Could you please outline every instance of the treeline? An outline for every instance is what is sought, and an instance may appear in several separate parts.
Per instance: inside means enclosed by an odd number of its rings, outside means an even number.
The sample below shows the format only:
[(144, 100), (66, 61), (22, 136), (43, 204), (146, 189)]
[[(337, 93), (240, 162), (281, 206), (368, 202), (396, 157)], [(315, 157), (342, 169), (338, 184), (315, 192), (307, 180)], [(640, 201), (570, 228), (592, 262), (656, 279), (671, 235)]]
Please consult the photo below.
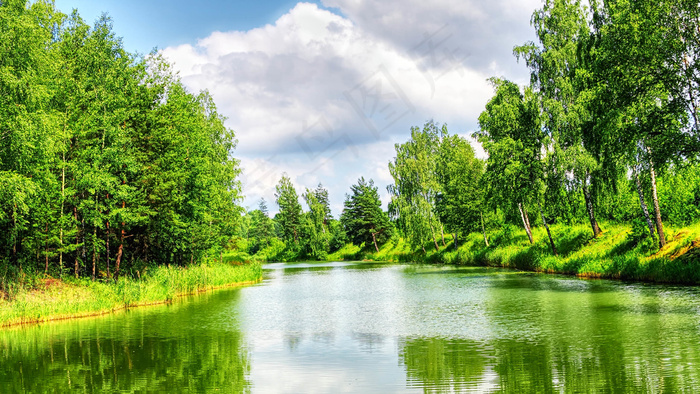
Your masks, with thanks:
[[(520, 224), (533, 244), (532, 227), (539, 224), (546, 229), (552, 254), (557, 255), (557, 236), (548, 225), (588, 223), (593, 238), (606, 229), (598, 222), (627, 223), (632, 227), (629, 236), (651, 250), (666, 245), (665, 223), (684, 226), (700, 222), (700, 121), (700, 5), (697, 1), (597, 0), (582, 2), (574, 0), (547, 0), (531, 17), (539, 41), (514, 47), (514, 55), (531, 69), (531, 83), (524, 87), (502, 78), (491, 78), (495, 93), (479, 118), (479, 130), (471, 135), (481, 143), (489, 158), (479, 161), (467, 140), (430, 121), (421, 128), (413, 127), (409, 141), (396, 145), (396, 155), (388, 166), (395, 182), (387, 188), (391, 196), (388, 213), (396, 233), (406, 239), (415, 251), (446, 244), (445, 233), (451, 233), (455, 248), (469, 233), (480, 232), (487, 247), (489, 230), (508, 225)], [(331, 251), (340, 245), (345, 230), (351, 242), (370, 248), (374, 240), (349, 236), (351, 229), (340, 220)], [(285, 229), (288, 222), (283, 216), (271, 226), (280, 225), (279, 238), (299, 242)], [(380, 244), (391, 231), (370, 230), (368, 234), (381, 235)]]
[(189, 94), (166, 62), (155, 54), (145, 57), (126, 52), (105, 16), (89, 27), (75, 11), (69, 16), (57, 11), (51, 1), (2, 0), (0, 4), (0, 174), (0, 276), (24, 270), (92, 277), (115, 277), (141, 264), (188, 264), (201, 260), (206, 254), (218, 254), (234, 234), (240, 219), (238, 173), (238, 162), (230, 154), (236, 143), (233, 132), (226, 128), (208, 93)]
[[(664, 219), (685, 225), (700, 220), (700, 180), (696, 166), (700, 145), (697, 117), (700, 69), (700, 9), (697, 2), (667, 1), (663, 2), (614, 0), (582, 2), (567, 0), (547, 0), (531, 19), (540, 42), (514, 47), (514, 54), (525, 61), (531, 71), (530, 86), (520, 87), (504, 79), (492, 79), (496, 92), (479, 118), (480, 131), (475, 134), (489, 155), (485, 177), (488, 201), (502, 207), (517, 207), (525, 230), (531, 238), (528, 210), (536, 212), (549, 234), (553, 254), (557, 253), (546, 222), (586, 217), (594, 237), (600, 233), (599, 217), (633, 222), (636, 235), (645, 237), (640, 227), (646, 227), (648, 239), (654, 238), (660, 247), (665, 246)], [(635, 193), (638, 199), (638, 208), (630, 212), (629, 198)], [(661, 191), (661, 176), (674, 187)], [(584, 205), (576, 207), (575, 201), (583, 198)]]
[[(519, 221), (533, 244), (531, 225), (536, 220), (546, 228), (553, 255), (558, 253), (548, 223), (589, 221), (594, 238), (601, 233), (598, 219), (632, 222), (632, 237), (655, 239), (660, 248), (666, 243), (663, 227), (665, 219), (679, 225), (700, 222), (700, 170), (697, 165), (700, 141), (697, 107), (700, 99), (700, 8), (697, 2), (595, 1), (548, 0), (533, 14), (532, 22), (540, 42), (514, 47), (514, 54), (525, 61), (531, 71), (531, 85), (522, 88), (505, 79), (491, 78), (496, 92), (479, 118), (480, 130), (474, 134), (488, 154), (483, 173), (469, 151), (452, 160), (446, 151), (456, 148), (444, 129), (441, 136), (430, 122), (421, 133), (414, 129), (411, 141), (397, 147), (397, 156), (390, 166), (394, 179), (392, 208), (407, 236), (417, 245), (434, 236), (436, 228), (465, 233), (479, 226), (491, 225)], [(449, 171), (459, 160), (465, 161), (456, 172)]]
[(275, 198), (280, 211), (270, 219), (266, 201), (261, 198), (258, 208), (244, 214), (239, 231), (241, 242), (236, 245), (241, 251), (266, 261), (287, 261), (303, 259), (323, 260), (342, 248), (349, 242), (376, 250), (394, 235), (394, 229), (386, 213), (382, 209), (378, 189), (372, 180), (367, 181), (362, 177), (351, 188), (351, 193), (346, 195), (343, 211), (339, 220), (333, 218), (329, 203), (328, 191), (320, 184), (314, 189), (306, 188), (302, 196), (307, 206), (306, 213), (302, 208), (295, 188), (287, 174), (283, 174), (276, 187)]
[(410, 142), (396, 146), (397, 156), (389, 166), (396, 183), (388, 188), (392, 194), (391, 211), (406, 236), (417, 246), (431, 239), (437, 247), (436, 235), (446, 230), (462, 235), (480, 229), (488, 246), (485, 229), (507, 223), (520, 223), (533, 244), (531, 227), (535, 221), (546, 227), (552, 254), (557, 255), (555, 236), (547, 224), (588, 221), (593, 238), (602, 232), (598, 220), (632, 223), (632, 237), (665, 246), (664, 220), (681, 226), (700, 221), (700, 136), (698, 118), (700, 99), (700, 8), (698, 2), (667, 1), (663, 2), (615, 0), (599, 1), (545, 0), (542, 8), (533, 14), (532, 22), (540, 42), (514, 47), (514, 54), (525, 61), (531, 71), (531, 85), (522, 87), (505, 79), (491, 78), (496, 93), (479, 118), (480, 130), (473, 134), (489, 155), (483, 166), (473, 158), (473, 152), (466, 143), (429, 123), (420, 131), (414, 128)]

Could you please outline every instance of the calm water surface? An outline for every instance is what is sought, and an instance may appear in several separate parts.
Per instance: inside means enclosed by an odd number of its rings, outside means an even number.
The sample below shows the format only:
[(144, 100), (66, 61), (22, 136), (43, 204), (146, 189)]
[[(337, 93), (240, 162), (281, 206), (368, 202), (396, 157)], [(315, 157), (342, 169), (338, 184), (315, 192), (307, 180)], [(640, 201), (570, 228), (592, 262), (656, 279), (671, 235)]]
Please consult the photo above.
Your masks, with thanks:
[(171, 305), (136, 309), (100, 318), (83, 319), (0, 331), (0, 392), (112, 391), (309, 393), (368, 392), (695, 392), (700, 389), (700, 290), (696, 288), (585, 280), (483, 268), (464, 268), (364, 263), (266, 264), (264, 281), (259, 285), (182, 299)]

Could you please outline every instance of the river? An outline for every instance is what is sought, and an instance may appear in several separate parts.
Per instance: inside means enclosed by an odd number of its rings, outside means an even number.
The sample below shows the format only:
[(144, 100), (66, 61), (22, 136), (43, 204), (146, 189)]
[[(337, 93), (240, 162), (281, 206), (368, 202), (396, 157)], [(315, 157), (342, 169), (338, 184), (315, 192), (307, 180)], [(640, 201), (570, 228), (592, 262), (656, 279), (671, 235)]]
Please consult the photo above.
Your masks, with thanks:
[(138, 308), (105, 316), (0, 330), (0, 392), (60, 392), (89, 391), (307, 393), (374, 392), (691, 392), (700, 387), (700, 290), (696, 287), (670, 286), (583, 279), (485, 268), (337, 262), (333, 263), (276, 263), (264, 265), (264, 281), (257, 285), (183, 298), (169, 305)]

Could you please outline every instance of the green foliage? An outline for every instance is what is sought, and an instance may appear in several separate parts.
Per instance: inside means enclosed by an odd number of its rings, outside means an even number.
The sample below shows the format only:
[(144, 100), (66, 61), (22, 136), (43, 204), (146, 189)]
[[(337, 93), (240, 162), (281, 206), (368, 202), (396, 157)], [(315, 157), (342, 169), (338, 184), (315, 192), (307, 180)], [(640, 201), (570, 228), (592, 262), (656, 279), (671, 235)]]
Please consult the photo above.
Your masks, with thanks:
[(395, 144), (396, 155), (393, 161), (389, 163), (389, 169), (395, 184), (387, 186), (392, 199), (389, 205), (392, 210), (392, 215), (396, 218), (397, 226), (414, 246), (421, 245), (428, 239), (435, 239), (435, 233), (442, 225), (435, 213), (435, 204), (440, 191), (436, 168), (441, 136), (447, 136), (448, 132), (444, 124), (441, 130), (432, 120), (424, 124), (423, 130), (417, 127), (411, 127), (411, 139), (403, 144)]
[(537, 182), (542, 176), (542, 164), (540, 160), (540, 154), (545, 136), (540, 128), (538, 102), (533, 92), (527, 88), (523, 94), (517, 85), (509, 81), (496, 79), (491, 79), (497, 92), (486, 106), (486, 110), (479, 117), (480, 130), (475, 135), (489, 155), (484, 176), (484, 182), (487, 186), (487, 198), (493, 207), (497, 206), (505, 210), (512, 210), (516, 205), (529, 202), (537, 192)]
[(689, 225), (700, 222), (700, 166), (696, 163), (683, 166), (672, 166), (658, 181), (658, 185), (659, 201), (661, 206), (661, 210), (670, 223), (676, 225)]
[(381, 208), (381, 202), (379, 197), (378, 190), (371, 178), (368, 183), (363, 177), (360, 177), (357, 184), (351, 186), (351, 190), (352, 194), (346, 196), (343, 212), (341, 216), (341, 222), (349, 239), (357, 246), (364, 244), (366, 248), (372, 245), (377, 249), (390, 238), (392, 234), (392, 227), (385, 212)]
[(329, 221), (331, 218), (328, 197), (328, 192), (320, 183), (314, 191), (307, 188), (303, 196), (309, 209), (303, 218), (304, 237), (307, 242), (308, 248), (308, 255), (316, 259), (323, 260), (327, 254), (332, 235), (329, 229)]
[(236, 204), (240, 193), (238, 161), (231, 156), (236, 143), (233, 131), (227, 129), (210, 96), (205, 92), (195, 95), (186, 90), (168, 64), (156, 54), (145, 58), (126, 52), (107, 17), (100, 18), (91, 28), (75, 12), (69, 16), (56, 11), (52, 1), (12, 1), (0, 3), (0, 140), (0, 230), (9, 236), (1, 238), (0, 265), (7, 271), (39, 270), (61, 276), (67, 271), (76, 276), (109, 277), (146, 263), (182, 265), (202, 261), (206, 256), (219, 254), (235, 234), (240, 209)]
[(271, 241), (274, 236), (274, 224), (272, 220), (268, 215), (267, 206), (265, 200), (261, 198), (258, 209), (254, 210), (244, 217), (245, 221), (250, 221), (248, 228), (245, 229), (247, 239), (249, 240), (247, 249), (249, 254), (255, 254), (260, 250), (270, 245)]
[(445, 230), (449, 232), (456, 232), (466, 235), (472, 232), (477, 232), (481, 230), (480, 223), (483, 210), (483, 191), (481, 180), (484, 169), (484, 163), (475, 157), (473, 147), (463, 138), (456, 135), (444, 135), (440, 143), (436, 168), (436, 172), (441, 190), (436, 197), (435, 209), (441, 223), (445, 224)]
[(287, 243), (293, 242), (298, 244), (301, 229), (302, 209), (298, 199), (298, 195), (287, 174), (285, 172), (276, 187), (276, 191), (275, 195), (276, 201), (279, 207), (279, 212), (275, 217), (275, 221), (280, 224), (281, 236)]

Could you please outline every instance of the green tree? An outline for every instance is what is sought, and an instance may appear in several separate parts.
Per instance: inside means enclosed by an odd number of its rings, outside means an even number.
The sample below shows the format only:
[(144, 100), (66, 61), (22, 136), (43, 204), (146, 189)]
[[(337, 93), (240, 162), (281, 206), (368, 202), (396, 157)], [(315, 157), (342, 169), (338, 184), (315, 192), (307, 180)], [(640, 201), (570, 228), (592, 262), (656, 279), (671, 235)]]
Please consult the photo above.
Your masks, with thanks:
[[(579, 0), (547, 0), (541, 9), (534, 12), (532, 19), (539, 41), (539, 46), (531, 42), (515, 48), (514, 52), (519, 57), (524, 58), (531, 71), (532, 84), (538, 91), (541, 97), (544, 130), (550, 136), (547, 162), (548, 188), (557, 191), (551, 194), (558, 205), (565, 206), (567, 200), (556, 197), (568, 193), (567, 189), (573, 188), (581, 191), (584, 198), (589, 221), (595, 238), (599, 235), (601, 230), (596, 219), (594, 201), (591, 191), (592, 175), (598, 171), (598, 161), (583, 147), (583, 137), (588, 127), (594, 122), (594, 117), (586, 111), (584, 98), (588, 76), (579, 59), (579, 49), (590, 35), (586, 12)], [(566, 182), (566, 173), (573, 175), (573, 182)]]
[(279, 208), (279, 212), (275, 217), (276, 222), (280, 225), (282, 233), (282, 237), (285, 241), (298, 243), (300, 234), (302, 215), (302, 208), (299, 202), (297, 193), (289, 177), (284, 173), (276, 186), (275, 198)]
[(274, 230), (272, 220), (269, 216), (267, 205), (265, 199), (261, 197), (258, 208), (250, 213), (251, 219), (251, 223), (249, 233), (249, 253), (254, 254), (259, 250), (268, 246), (272, 237), (274, 236)]
[(541, 157), (541, 153), (546, 145), (546, 133), (541, 129), (538, 98), (534, 92), (528, 88), (522, 94), (518, 85), (506, 80), (492, 79), (497, 94), (487, 103), (486, 109), (479, 117), (480, 130), (475, 135), (489, 154), (486, 171), (484, 177), (488, 186), (487, 198), (506, 209), (517, 206), (530, 243), (534, 242), (526, 206), (528, 202), (536, 202), (541, 218), (548, 234), (553, 254), (557, 253), (550, 231), (541, 207), (543, 167)]
[(50, 2), (38, 1), (31, 4), (22, 0), (0, 2), (0, 187), (3, 200), (0, 204), (0, 228), (5, 236), (0, 241), (0, 259), (14, 267), (23, 267), (23, 263), (32, 263), (35, 250), (43, 249), (43, 257), (48, 259), (56, 232), (54, 212), (58, 201), (55, 194), (56, 183), (53, 171), (56, 142), (61, 136), (57, 126), (60, 122), (60, 114), (52, 107), (52, 98), (57, 89), (56, 82), (61, 62), (56, 50), (58, 34), (54, 26), (60, 26), (65, 15), (56, 11)]
[(437, 179), (436, 164), (441, 133), (447, 135), (447, 128), (443, 125), (441, 130), (435, 122), (429, 121), (424, 126), (422, 130), (417, 127), (411, 127), (411, 139), (403, 144), (395, 144), (396, 155), (389, 165), (389, 170), (394, 180), (394, 184), (387, 187), (391, 197), (390, 206), (403, 232), (413, 247), (421, 246), (425, 252), (423, 243), (431, 237), (437, 251), (439, 248), (434, 234), (437, 229), (442, 230), (442, 225), (435, 213), (435, 205), (437, 197), (440, 192), (440, 184)]
[[(695, 106), (692, 96), (694, 92), (691, 73), (686, 63), (690, 48), (697, 45), (697, 41), (685, 44), (684, 40), (696, 34), (688, 32), (685, 27), (679, 32), (679, 17), (685, 10), (697, 16), (697, 4), (689, 7), (694, 11), (689, 11), (688, 6), (676, 1), (659, 3), (650, 1), (608, 0), (601, 3), (594, 2), (594, 29), (584, 54), (588, 60), (588, 70), (592, 74), (589, 105), (601, 115), (601, 122), (591, 129), (588, 146), (608, 163), (621, 162), (632, 168), (638, 178), (646, 171), (650, 181), (655, 225), (660, 248), (666, 243), (659, 206), (656, 177), (659, 170), (663, 171), (670, 162), (698, 155), (693, 149), (697, 135), (694, 127), (686, 127), (689, 118), (695, 118), (695, 111), (688, 112)], [(643, 193), (639, 193), (640, 208), (646, 211)]]
[(360, 177), (357, 183), (351, 186), (351, 190), (352, 194), (346, 195), (343, 212), (341, 216), (341, 222), (347, 235), (353, 244), (369, 246), (371, 242), (374, 246), (376, 251), (379, 252), (379, 245), (383, 244), (391, 237), (392, 227), (385, 212), (382, 209), (377, 187), (374, 184), (373, 180), (365, 181), (364, 177)]
[[(475, 157), (473, 148), (465, 139), (457, 135), (444, 135), (440, 143), (436, 168), (436, 172), (441, 191), (437, 196), (436, 203), (436, 211), (439, 218), (447, 230), (454, 233), (454, 244), (457, 248), (457, 234), (466, 235), (472, 232), (482, 230), (483, 216), (483, 197), (481, 179), (484, 169), (484, 163)], [(484, 234), (485, 241), (488, 245), (485, 233)]]
[(328, 195), (328, 191), (319, 183), (316, 189), (311, 190), (307, 188), (303, 197), (309, 209), (305, 216), (308, 237), (307, 242), (309, 249), (310, 255), (318, 259), (324, 259), (329, 250), (329, 243), (331, 238), (331, 234), (328, 228), (328, 223), (331, 218)]
[(144, 58), (126, 52), (112, 30), (111, 20), (103, 16), (90, 28), (75, 11), (68, 17), (55, 10), (52, 1), (0, 1), (0, 140), (0, 228), (9, 236), (2, 239), (1, 263), (16, 267), (35, 261), (47, 273), (69, 269), (75, 274), (96, 277), (104, 268), (108, 277), (140, 264), (196, 262), (205, 256), (222, 250), (234, 233), (239, 215), (238, 161), (231, 156), (236, 142), (233, 131), (226, 128), (210, 96), (205, 92), (195, 95), (187, 92), (166, 62), (156, 55)]

